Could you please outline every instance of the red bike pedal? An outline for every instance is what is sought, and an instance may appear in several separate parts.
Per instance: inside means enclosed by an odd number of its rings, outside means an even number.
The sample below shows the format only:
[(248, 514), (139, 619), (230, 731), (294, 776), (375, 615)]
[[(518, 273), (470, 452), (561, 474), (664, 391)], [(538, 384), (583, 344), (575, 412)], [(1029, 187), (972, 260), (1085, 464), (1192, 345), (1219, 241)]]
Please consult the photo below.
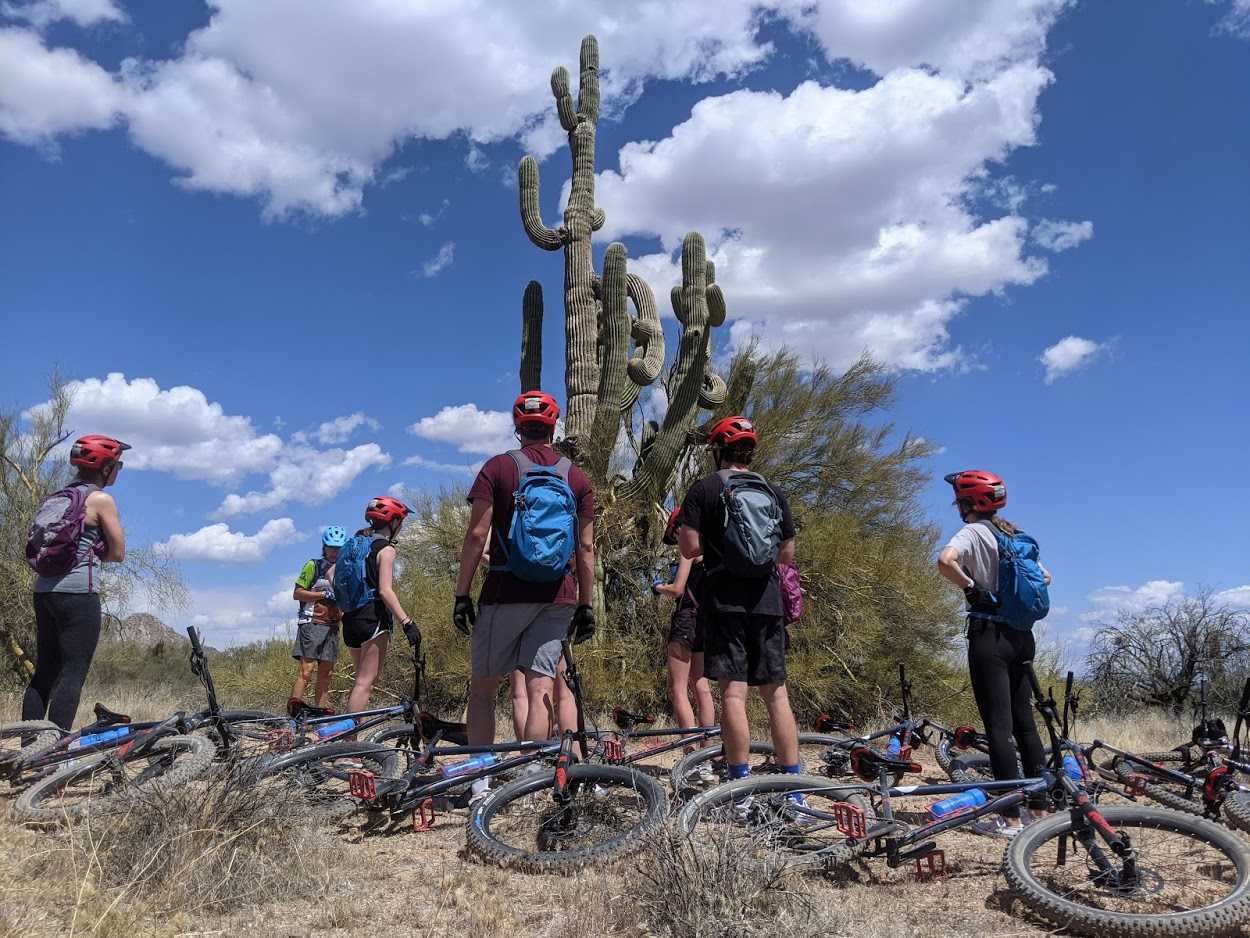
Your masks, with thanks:
[(946, 870), (944, 850), (938, 849), (922, 857), (915, 858), (917, 880), (925, 880), (940, 877), (945, 875)]
[(867, 829), (866, 820), (863, 810), (856, 805), (846, 802), (834, 802), (833, 811), (837, 830), (844, 835), (853, 838), (865, 838)]
[(1150, 782), (1149, 778), (1145, 775), (1141, 773), (1135, 773), (1128, 776), (1123, 780), (1127, 791), (1130, 796), (1139, 796), (1145, 794), (1145, 788)]
[(413, 832), (422, 832), (430, 830), (434, 826), (436, 817), (433, 798), (426, 798), (413, 810), (412, 821)]
[(269, 751), (274, 752), (284, 752), (288, 751), (293, 747), (294, 741), (294, 733), (292, 729), (288, 728), (270, 730), (266, 732), (266, 737)]
[(373, 800), (376, 796), (376, 778), (374, 774), (366, 770), (358, 770), (349, 773), (349, 787), (350, 793), (353, 797), (364, 800)]
[(619, 739), (605, 739), (603, 743), (603, 756), (605, 761), (610, 764), (621, 763), (624, 759), (624, 748)]

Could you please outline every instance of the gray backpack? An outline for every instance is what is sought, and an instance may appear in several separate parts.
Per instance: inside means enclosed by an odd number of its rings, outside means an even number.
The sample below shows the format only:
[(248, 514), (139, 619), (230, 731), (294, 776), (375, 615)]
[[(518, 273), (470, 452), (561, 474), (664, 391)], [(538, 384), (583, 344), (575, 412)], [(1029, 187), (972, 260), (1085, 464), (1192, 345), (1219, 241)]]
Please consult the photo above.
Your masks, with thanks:
[(733, 470), (720, 470), (718, 474), (723, 482), (722, 500), (725, 508), (725, 527), (721, 545), (721, 566), (736, 576), (752, 579), (761, 579), (771, 576), (775, 568), (782, 538), (782, 512), (780, 502), (770, 485), (757, 473)]

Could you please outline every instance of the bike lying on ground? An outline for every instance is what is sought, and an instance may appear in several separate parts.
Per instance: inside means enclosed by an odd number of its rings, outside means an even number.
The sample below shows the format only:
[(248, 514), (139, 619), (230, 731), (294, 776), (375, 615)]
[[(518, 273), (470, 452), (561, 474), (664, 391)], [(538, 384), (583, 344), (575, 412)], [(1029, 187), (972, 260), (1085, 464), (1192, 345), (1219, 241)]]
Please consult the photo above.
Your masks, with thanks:
[(1240, 736), (1250, 712), (1250, 678), (1243, 687), (1231, 740), (1222, 720), (1208, 718), (1204, 681), (1200, 691), (1199, 715), (1190, 740), (1168, 751), (1133, 753), (1095, 739), (1089, 750), (1091, 759), (1096, 752), (1106, 752), (1112, 757), (1099, 765), (1103, 773), (1124, 785), (1129, 795), (1147, 797), (1175, 810), (1218, 821), (1250, 833), (1250, 761), (1244, 753)]
[[(1250, 919), (1250, 850), (1235, 834), (1211, 822), (1180, 813), (1135, 805), (1099, 807), (1095, 800), (1101, 785), (1089, 778), (1081, 748), (1069, 739), (1069, 726), (1059, 716), (1053, 694), (1044, 696), (1030, 669), (1036, 706), (1045, 722), (1052, 749), (1049, 767), (1038, 777), (1020, 780), (891, 787), (890, 776), (911, 767), (871, 750), (879, 778), (875, 785), (834, 785), (816, 777), (768, 776), (732, 782), (696, 797), (680, 813), (680, 827), (693, 837), (740, 838), (754, 850), (775, 850), (796, 863), (836, 869), (856, 861), (883, 857), (891, 868), (912, 861), (934, 873), (944, 869), (944, 855), (933, 838), (1044, 795), (1056, 813), (1026, 826), (1009, 841), (1004, 858), (1004, 874), (1010, 888), (1032, 912), (1053, 926), (1081, 934), (1103, 936), (1201, 936), (1233, 934)], [(912, 828), (895, 813), (894, 799), (965, 794), (978, 789), (971, 806)], [(1064, 756), (1074, 759), (1079, 770), (1070, 772)]]
[[(427, 729), (419, 720), (408, 733), (405, 750), (372, 742), (338, 742), (297, 750), (271, 761), (263, 770), (270, 779), (322, 797), (355, 799), (371, 816), (370, 827), (381, 830), (410, 822), (415, 830), (429, 829), (439, 808), (466, 806), (470, 785), (479, 779), (512, 778), (472, 804), (466, 827), (469, 849), (490, 861), (528, 871), (572, 871), (592, 862), (619, 857), (640, 846), (645, 835), (662, 821), (668, 804), (662, 785), (632, 766), (577, 762), (576, 754), (593, 752), (593, 737), (586, 732), (582, 684), (568, 638), (562, 643), (566, 666), (564, 678), (576, 702), (578, 729), (565, 732), (559, 739), (474, 746), (443, 743), (448, 732), (462, 732), (462, 725), (439, 721)], [(424, 661), (419, 645), (414, 648), (414, 697), (419, 697)]]

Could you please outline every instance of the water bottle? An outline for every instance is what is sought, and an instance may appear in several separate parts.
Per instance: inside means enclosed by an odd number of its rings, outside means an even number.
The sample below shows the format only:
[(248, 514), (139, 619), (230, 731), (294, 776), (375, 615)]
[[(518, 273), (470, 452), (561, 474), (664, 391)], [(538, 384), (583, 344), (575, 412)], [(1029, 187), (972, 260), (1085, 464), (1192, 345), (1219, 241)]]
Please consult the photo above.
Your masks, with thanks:
[(971, 789), (971, 790), (951, 796), (936, 802), (930, 807), (930, 812), (934, 819), (939, 820), (962, 811), (979, 807), (987, 803), (988, 799), (986, 792), (980, 789)]
[(1080, 765), (1077, 759), (1070, 754), (1064, 754), (1062, 761), (1063, 767), (1065, 772), (1069, 778), (1075, 781), (1081, 781), (1084, 776)]
[(323, 739), (353, 730), (355, 726), (353, 719), (345, 719), (330, 723), (319, 725), (314, 731), (319, 739)]
[(130, 734), (131, 730), (130, 726), (123, 726), (115, 729), (96, 734), (82, 736), (69, 745), (68, 749), (77, 749), (84, 748), (118, 739)]
[(443, 778), (451, 778), (471, 773), (495, 764), (500, 761), (499, 757), (492, 753), (484, 753), (462, 761), (441, 765), (439, 771)]
[(897, 736), (891, 736), (885, 750), (886, 756), (894, 760), (900, 755), (902, 747), (901, 739)]

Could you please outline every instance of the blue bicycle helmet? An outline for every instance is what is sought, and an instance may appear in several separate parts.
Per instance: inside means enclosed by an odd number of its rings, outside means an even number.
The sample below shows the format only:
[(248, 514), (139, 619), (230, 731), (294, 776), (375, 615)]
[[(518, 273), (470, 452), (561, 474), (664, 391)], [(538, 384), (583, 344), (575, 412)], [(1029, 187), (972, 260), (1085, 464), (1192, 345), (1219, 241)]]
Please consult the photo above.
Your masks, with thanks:
[(323, 533), (323, 545), (332, 548), (341, 548), (346, 544), (348, 537), (347, 532), (341, 527), (336, 525), (332, 525), (327, 527)]

